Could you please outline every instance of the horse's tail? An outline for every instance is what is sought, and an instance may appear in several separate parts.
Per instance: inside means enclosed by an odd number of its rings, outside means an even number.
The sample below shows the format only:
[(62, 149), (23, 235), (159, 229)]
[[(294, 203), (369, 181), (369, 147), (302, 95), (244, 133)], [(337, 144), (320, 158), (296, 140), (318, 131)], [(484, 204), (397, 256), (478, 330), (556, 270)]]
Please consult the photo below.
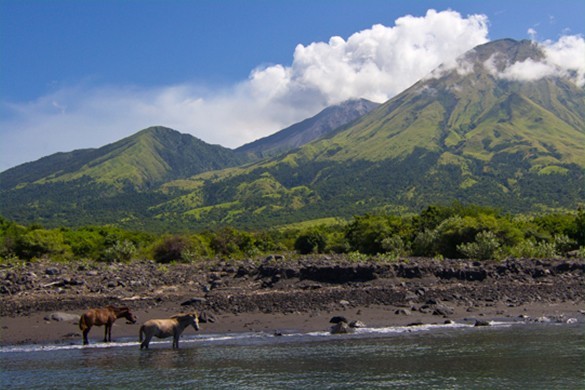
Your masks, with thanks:
[(142, 342), (143, 340), (143, 336), (145, 332), (145, 327), (143, 324), (140, 328), (139, 333), (139, 342)]
[(88, 328), (88, 327), (86, 323), (85, 314), (83, 315), (81, 315), (79, 322), (79, 327), (81, 331), (83, 331)]

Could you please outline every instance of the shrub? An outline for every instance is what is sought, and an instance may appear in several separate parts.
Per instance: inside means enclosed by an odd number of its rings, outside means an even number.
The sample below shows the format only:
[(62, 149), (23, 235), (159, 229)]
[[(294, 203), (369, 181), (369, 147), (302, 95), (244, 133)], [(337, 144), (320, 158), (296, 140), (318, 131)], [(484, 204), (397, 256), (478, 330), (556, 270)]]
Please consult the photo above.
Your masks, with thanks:
[(100, 260), (108, 262), (125, 262), (131, 260), (132, 256), (137, 250), (135, 246), (132, 242), (128, 240), (122, 241), (117, 241), (112, 245), (104, 250), (100, 259)]
[(418, 256), (427, 256), (432, 257), (437, 254), (438, 234), (436, 230), (432, 229), (425, 229), (416, 235), (412, 245), (412, 251), (413, 255)]
[(553, 240), (553, 244), (555, 249), (555, 252), (559, 255), (564, 256), (570, 251), (578, 248), (576, 241), (563, 234), (559, 234), (554, 236)]
[(478, 232), (481, 231), (477, 219), (473, 217), (465, 217), (455, 216), (449, 218), (441, 223), (436, 229), (437, 237), (437, 252), (448, 258), (453, 258), (460, 257), (461, 254), (458, 249), (461, 244), (473, 242), (474, 239)]
[(71, 256), (71, 248), (65, 244), (63, 234), (58, 230), (54, 230), (36, 229), (36, 228), (18, 236), (17, 236), (14, 248), (14, 254), (22, 259), (26, 259), (39, 258), (45, 256), (59, 258), (67, 258)]
[(211, 235), (210, 246), (213, 251), (218, 255), (231, 257), (252, 256), (257, 254), (258, 250), (255, 245), (255, 239), (250, 233), (242, 232), (230, 227), (226, 227)]
[(154, 243), (149, 252), (153, 259), (159, 263), (169, 263), (175, 261), (190, 263), (200, 260), (204, 258), (211, 257), (211, 251), (203, 236), (199, 235), (186, 236), (174, 235), (168, 235), (162, 237)]
[(404, 219), (397, 216), (378, 214), (366, 214), (365, 216), (355, 217), (353, 222), (348, 225), (346, 232), (346, 239), (350, 246), (350, 250), (372, 255), (388, 251), (384, 248), (383, 241), (394, 236), (400, 236), (403, 241), (412, 234), (412, 225), (406, 222)]
[(398, 235), (393, 235), (393, 236), (382, 239), (381, 245), (385, 253), (391, 255), (391, 257), (395, 257), (406, 256), (409, 251), (407, 245), (402, 238)]
[(489, 231), (482, 231), (477, 234), (474, 242), (461, 244), (457, 248), (465, 257), (473, 259), (482, 260), (496, 259), (501, 257), (500, 248), (501, 244), (493, 232)]
[(295, 241), (294, 246), (295, 250), (301, 254), (322, 253), (324, 252), (326, 245), (326, 240), (325, 235), (318, 231), (314, 230), (300, 235)]
[(168, 263), (179, 260), (183, 259), (183, 253), (188, 250), (188, 243), (186, 239), (180, 236), (170, 236), (162, 238), (160, 242), (155, 246), (153, 252), (153, 256), (154, 260), (160, 263)]
[(521, 242), (512, 248), (510, 250), (510, 256), (517, 258), (553, 258), (557, 256), (554, 244), (546, 241), (542, 241), (538, 242), (532, 239), (528, 239)]

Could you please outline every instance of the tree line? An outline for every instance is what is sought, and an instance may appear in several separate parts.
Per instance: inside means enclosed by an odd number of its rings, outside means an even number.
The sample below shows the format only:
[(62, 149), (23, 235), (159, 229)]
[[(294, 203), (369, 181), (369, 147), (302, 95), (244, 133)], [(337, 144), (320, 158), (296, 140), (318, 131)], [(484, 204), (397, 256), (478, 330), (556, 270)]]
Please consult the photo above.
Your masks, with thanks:
[(109, 262), (124, 262), (136, 259), (153, 259), (160, 263), (202, 261), (215, 258), (228, 259), (258, 258), (274, 253), (325, 254), (330, 253), (347, 254), (350, 259), (375, 258), (389, 260), (406, 257), (462, 258), (479, 260), (513, 258), (549, 258), (571, 256), (585, 257), (585, 211), (581, 208), (574, 211), (549, 212), (537, 215), (505, 214), (493, 208), (455, 203), (448, 206), (431, 205), (417, 214), (403, 215), (379, 212), (355, 216), (349, 221), (339, 220), (335, 223), (294, 226), (258, 231), (246, 231), (227, 226), (216, 230), (167, 234), (126, 230), (115, 226), (89, 226), (78, 228), (63, 227), (47, 229), (37, 224), (23, 226), (0, 216), (0, 260), (4, 262), (14, 260), (29, 260), (45, 258), (58, 261), (87, 260)]

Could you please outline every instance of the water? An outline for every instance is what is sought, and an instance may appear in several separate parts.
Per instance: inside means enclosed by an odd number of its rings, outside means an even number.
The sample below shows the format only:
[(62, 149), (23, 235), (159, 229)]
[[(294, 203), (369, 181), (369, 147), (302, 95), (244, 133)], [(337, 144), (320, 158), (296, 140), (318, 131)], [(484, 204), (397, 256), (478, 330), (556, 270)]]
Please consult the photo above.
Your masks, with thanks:
[(513, 325), (500, 323), (490, 327), (477, 328), (458, 324), (409, 328), (361, 329), (354, 335), (329, 335), (325, 333), (289, 334), (279, 337), (264, 333), (252, 333), (185, 336), (181, 339), (181, 350), (171, 350), (171, 339), (152, 343), (149, 350), (139, 350), (136, 340), (122, 340), (113, 344), (36, 346), (0, 347), (0, 388), (138, 388), (142, 389), (175, 388), (219, 389), (358, 389), (394, 388), (415, 389), (502, 389), (519, 388), (542, 389), (585, 389), (585, 329), (582, 324)]

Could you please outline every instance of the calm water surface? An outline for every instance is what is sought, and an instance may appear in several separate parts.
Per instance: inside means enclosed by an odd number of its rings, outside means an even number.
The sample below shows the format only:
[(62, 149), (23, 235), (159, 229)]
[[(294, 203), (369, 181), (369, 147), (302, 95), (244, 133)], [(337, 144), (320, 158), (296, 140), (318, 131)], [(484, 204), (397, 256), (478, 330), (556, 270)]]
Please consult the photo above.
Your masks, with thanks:
[(150, 351), (140, 351), (135, 340), (120, 340), (110, 345), (98, 344), (86, 347), (78, 345), (0, 347), (0, 388), (118, 388), (277, 389), (373, 389), (379, 388), (434, 389), (585, 389), (585, 330), (583, 324), (541, 325), (518, 325), (500, 324), (492, 327), (476, 328), (464, 325), (431, 326), (412, 328), (362, 329), (354, 335), (333, 336), (325, 333), (289, 334), (279, 337), (264, 333), (251, 333), (195, 336), (191, 334), (183, 336), (180, 350), (171, 350), (171, 339), (151, 345)]

